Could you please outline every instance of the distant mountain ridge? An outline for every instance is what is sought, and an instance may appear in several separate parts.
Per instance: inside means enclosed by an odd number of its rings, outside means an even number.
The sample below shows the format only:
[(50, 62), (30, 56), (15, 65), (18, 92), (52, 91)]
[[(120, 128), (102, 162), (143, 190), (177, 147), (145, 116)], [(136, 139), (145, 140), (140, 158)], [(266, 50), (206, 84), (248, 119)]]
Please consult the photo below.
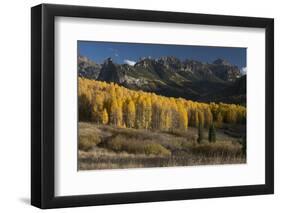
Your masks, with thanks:
[[(199, 61), (186, 59), (187, 60), (182, 61), (175, 57), (162, 57), (157, 59), (143, 58), (138, 61), (132, 66), (125, 64), (115, 64), (111, 58), (106, 59), (103, 64), (98, 64), (87, 58), (82, 56), (78, 56), (78, 73), (80, 77), (104, 81), (109, 82), (113, 82), (126, 87), (130, 89), (147, 91), (166, 96), (181, 97), (192, 100), (209, 102), (214, 101), (222, 101), (228, 103), (246, 104), (246, 87), (236, 88), (246, 84), (246, 76), (242, 78), (242, 74), (237, 66), (231, 64), (227, 61), (223, 59), (218, 59), (211, 63), (204, 63)], [(236, 85), (240, 82), (239, 86)]]
[(91, 60), (86, 57), (82, 56), (78, 56), (78, 73), (80, 77), (83, 77), (92, 79), (96, 79), (100, 73), (101, 65), (98, 64)]

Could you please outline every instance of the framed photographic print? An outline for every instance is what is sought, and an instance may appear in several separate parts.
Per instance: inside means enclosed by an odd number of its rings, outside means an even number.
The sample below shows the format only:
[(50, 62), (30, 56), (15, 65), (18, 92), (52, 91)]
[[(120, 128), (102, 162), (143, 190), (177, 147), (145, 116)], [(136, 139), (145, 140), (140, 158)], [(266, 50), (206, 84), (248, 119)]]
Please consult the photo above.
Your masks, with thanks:
[(146, 202), (266, 194), (273, 194), (274, 187), (274, 19), (169, 12), (42, 4), (31, 8), (32, 69), (32, 82), (31, 199), (32, 205), (42, 208), (52, 208), (97, 205)]

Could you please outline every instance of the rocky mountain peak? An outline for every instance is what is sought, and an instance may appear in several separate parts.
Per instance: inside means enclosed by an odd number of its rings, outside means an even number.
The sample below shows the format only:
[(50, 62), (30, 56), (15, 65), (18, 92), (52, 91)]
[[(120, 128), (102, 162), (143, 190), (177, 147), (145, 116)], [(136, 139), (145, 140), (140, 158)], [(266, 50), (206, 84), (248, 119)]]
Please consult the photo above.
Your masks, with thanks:
[(115, 82), (119, 83), (119, 77), (117, 67), (113, 62), (114, 61), (110, 58), (107, 58), (102, 65), (99, 75), (97, 79), (109, 82)]
[(181, 65), (181, 61), (177, 58), (173, 56), (163, 56), (165, 57), (161, 57), (156, 61), (159, 63), (163, 65), (168, 69), (169, 68), (176, 69), (180, 69), (182, 64)]
[(229, 63), (229, 62), (224, 59), (219, 58), (214, 61), (213, 64), (210, 64), (210, 67), (213, 73), (217, 76), (225, 81), (232, 82), (237, 81), (235, 80), (241, 76), (241, 75), (240, 71), (238, 67)]
[(213, 64), (220, 65), (222, 65), (231, 66), (231, 65), (227, 60), (220, 58), (216, 59), (214, 62), (213, 60)]
[(135, 65), (135, 67), (142, 67), (147, 68), (152, 65), (153, 61), (154, 60), (149, 57), (142, 57)]
[(98, 77), (101, 67), (101, 66), (90, 59), (84, 56), (79, 55), (77, 60), (78, 62), (78, 75), (81, 77), (85, 77), (91, 79), (96, 79)]
[(139, 89), (144, 91), (148, 91), (163, 95), (173, 94), (175, 96), (196, 100), (200, 97), (207, 97), (207, 94), (214, 93), (219, 90), (225, 88), (239, 80), (241, 76), (239, 68), (223, 59), (218, 59), (211, 63), (206, 63), (191, 59), (181, 60), (172, 56), (167, 56), (156, 59), (154, 59), (147, 57), (142, 58), (133, 65), (135, 66), (130, 66), (127, 64), (118, 64), (113, 61), (112, 58), (108, 58), (101, 64), (97, 64), (85, 57), (79, 55), (78, 60), (78, 72), (80, 77), (95, 79), (108, 82), (114, 82), (131, 89)]
[(108, 57), (110, 58), (107, 58), (104, 62), (103, 66), (106, 65), (114, 64), (113, 63), (113, 62), (112, 58)]
[(89, 62), (89, 59), (87, 57), (79, 55), (78, 58), (78, 62)]

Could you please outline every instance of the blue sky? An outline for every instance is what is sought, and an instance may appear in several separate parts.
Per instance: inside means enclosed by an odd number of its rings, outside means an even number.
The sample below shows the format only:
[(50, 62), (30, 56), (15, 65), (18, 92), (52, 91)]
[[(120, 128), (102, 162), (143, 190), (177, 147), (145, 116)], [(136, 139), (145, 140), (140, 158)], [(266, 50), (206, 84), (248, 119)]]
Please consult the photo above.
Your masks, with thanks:
[(157, 58), (164, 56), (175, 56), (181, 60), (188, 59), (192, 59), (200, 61), (205, 62), (211, 63), (218, 58), (222, 58), (237, 66), (241, 69), (246, 67), (246, 48), (220, 47), (199, 46), (179, 45), (153, 44), (129, 43), (107, 42), (83, 41), (78, 41), (78, 55), (85, 56), (93, 60), (98, 63), (102, 63), (106, 58), (111, 57), (115, 63), (121, 64), (126, 63), (133, 65), (137, 61), (142, 57), (146, 57)]

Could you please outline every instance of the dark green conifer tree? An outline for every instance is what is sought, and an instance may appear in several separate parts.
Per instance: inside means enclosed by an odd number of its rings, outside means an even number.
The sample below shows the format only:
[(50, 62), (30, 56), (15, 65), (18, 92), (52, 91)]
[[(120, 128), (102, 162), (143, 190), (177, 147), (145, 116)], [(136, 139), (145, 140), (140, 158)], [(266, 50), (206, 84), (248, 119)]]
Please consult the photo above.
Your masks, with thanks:
[(216, 131), (213, 123), (212, 123), (209, 128), (209, 137), (208, 138), (210, 143), (215, 143), (216, 141)]

